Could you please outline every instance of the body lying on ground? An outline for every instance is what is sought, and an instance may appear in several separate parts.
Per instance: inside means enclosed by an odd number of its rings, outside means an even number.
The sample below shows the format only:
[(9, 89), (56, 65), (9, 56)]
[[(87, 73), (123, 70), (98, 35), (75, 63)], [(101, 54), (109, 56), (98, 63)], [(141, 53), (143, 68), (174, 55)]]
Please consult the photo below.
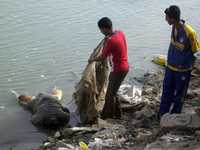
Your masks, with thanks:
[(50, 93), (52, 94), (48, 94), (40, 93), (36, 96), (19, 95), (18, 97), (18, 101), (20, 104), (21, 105), (32, 113), (31, 120), (32, 123), (36, 126), (42, 127), (44, 128), (55, 129), (64, 126), (68, 123), (70, 118), (70, 114), (69, 110), (65, 107), (64, 108), (60, 102), (60, 101), (62, 98), (62, 91), (57, 89), (55, 89)]

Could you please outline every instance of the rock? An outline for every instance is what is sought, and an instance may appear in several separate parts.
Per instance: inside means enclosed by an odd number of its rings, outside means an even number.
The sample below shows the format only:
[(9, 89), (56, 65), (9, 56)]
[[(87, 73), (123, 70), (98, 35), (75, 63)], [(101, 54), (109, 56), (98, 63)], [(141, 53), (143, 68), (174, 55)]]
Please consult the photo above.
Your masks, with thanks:
[(66, 146), (68, 149), (68, 150), (72, 149), (70, 150), (79, 150), (78, 147), (79, 146), (74, 146), (70, 144), (66, 144)]
[(65, 145), (67, 144), (62, 141), (57, 141), (56, 144), (58, 147), (68, 147)]
[(200, 138), (200, 130), (196, 130), (198, 131), (195, 131), (195, 135), (199, 136)]
[(186, 129), (191, 130), (195, 130), (200, 129), (200, 117), (195, 113), (193, 114), (166, 114), (161, 118), (160, 125), (162, 129), (173, 129), (188, 130)]
[(121, 137), (125, 135), (127, 131), (125, 127), (122, 125), (113, 125), (113, 127), (105, 129), (96, 133), (92, 136), (92, 139), (96, 138), (105, 139), (112, 139), (114, 137)]
[(51, 137), (48, 137), (47, 140), (52, 143), (55, 143), (56, 141), (56, 139)]
[(98, 118), (97, 123), (98, 124), (93, 125), (93, 127), (98, 128), (109, 128), (113, 126), (113, 124), (106, 121), (102, 119)]
[[(141, 103), (137, 106), (138, 103), (129, 103), (125, 102), (122, 104), (128, 104), (123, 108), (130, 108), (129, 113), (123, 112), (122, 119), (110, 119), (104, 120), (98, 119), (98, 123), (90, 127), (86, 127), (66, 128), (59, 132), (64, 138), (62, 141), (60, 141), (54, 137), (51, 144), (47, 147), (39, 150), (59, 150), (57, 149), (64, 150), (66, 149), (71, 150), (78, 149), (79, 147), (77, 143), (81, 141), (87, 142), (89, 146), (95, 149), (112, 150), (120, 149), (125, 150), (125, 149), (136, 150), (199, 150), (200, 145), (199, 140), (200, 142), (200, 109), (195, 110), (194, 106), (196, 107), (200, 106), (198, 101), (200, 94), (200, 90), (198, 90), (200, 82), (200, 77), (198, 80), (197, 78), (191, 79), (190, 94), (189, 98), (187, 97), (185, 102), (183, 112), (186, 114), (175, 114), (161, 117), (160, 126), (158, 121), (155, 116), (157, 110), (160, 103), (160, 93), (163, 77), (159, 77), (159, 75), (149, 75), (145, 77), (143, 89), (144, 90)], [(169, 131), (168, 133), (162, 131), (162, 129)], [(187, 128), (192, 130), (192, 132), (188, 132)], [(191, 134), (191, 133), (196, 130), (195, 134)], [(96, 131), (92, 129), (97, 129)]]
[(144, 150), (164, 150), (160, 147), (162, 146), (158, 144), (157, 146), (155, 143), (150, 143), (152, 144), (148, 144), (145, 148)]
[(161, 136), (163, 137), (157, 138), (157, 140), (152, 143), (147, 145), (144, 150), (193, 150), (199, 147), (199, 143), (193, 135), (190, 136), (186, 135), (181, 135), (183, 134), (178, 135), (169, 133), (168, 134)]
[(136, 111), (135, 114), (135, 118), (138, 119), (147, 118), (151, 118), (154, 114), (155, 116), (155, 111), (150, 108), (151, 107), (146, 106), (140, 111)]
[(149, 141), (149, 140), (153, 135), (151, 131), (149, 130), (141, 129), (137, 129), (139, 130), (135, 132), (139, 132), (138, 133), (135, 140), (136, 140), (137, 143), (145, 143)]
[(127, 112), (134, 112), (142, 109), (145, 105), (145, 103), (143, 102), (139, 102), (134, 104), (125, 103), (121, 103), (121, 107), (122, 111)]
[(90, 127), (75, 127), (71, 128), (66, 128), (62, 131), (61, 131), (63, 136), (66, 138), (77, 135), (77, 134), (82, 133), (80, 134), (90, 133), (94, 133), (100, 130), (98, 129), (100, 128)]
[(72, 136), (74, 132), (69, 128), (65, 128), (62, 132), (62, 134), (65, 138), (70, 137)]
[(196, 107), (195, 110), (195, 111), (200, 118), (200, 107)]

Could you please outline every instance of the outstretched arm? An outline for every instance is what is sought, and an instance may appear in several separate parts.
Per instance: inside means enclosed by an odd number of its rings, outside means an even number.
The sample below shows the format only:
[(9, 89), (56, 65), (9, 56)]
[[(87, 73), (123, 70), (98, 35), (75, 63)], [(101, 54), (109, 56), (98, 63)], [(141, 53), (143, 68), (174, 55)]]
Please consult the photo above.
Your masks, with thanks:
[(94, 61), (102, 61), (106, 59), (107, 58), (105, 58), (101, 55), (99, 56), (95, 56), (97, 57), (91, 58), (87, 61), (90, 63), (92, 63)]

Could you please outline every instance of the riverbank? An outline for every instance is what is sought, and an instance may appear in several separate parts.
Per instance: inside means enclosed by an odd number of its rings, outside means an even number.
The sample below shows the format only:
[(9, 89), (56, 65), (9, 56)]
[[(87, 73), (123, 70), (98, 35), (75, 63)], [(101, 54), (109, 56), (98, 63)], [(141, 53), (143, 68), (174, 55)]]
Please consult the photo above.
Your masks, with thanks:
[[(160, 123), (156, 116), (158, 111), (164, 73), (165, 72), (161, 71), (156, 73), (147, 73), (142, 77), (134, 79), (142, 84), (142, 101), (138, 101), (137, 103), (132, 103), (130, 107), (124, 108), (123, 115), (121, 119), (109, 119), (105, 121), (98, 118), (98, 123), (88, 126), (72, 128), (64, 128), (56, 132), (53, 137), (48, 137), (46, 141), (37, 149), (40, 150), (67, 150), (78, 149), (82, 146), (90, 147), (90, 149), (102, 149), (104, 150), (109, 149), (118, 150), (116, 149), (147, 150), (166, 150), (170, 149), (183, 150), (196, 150), (200, 145), (199, 141), (200, 139), (200, 130), (198, 130), (200, 126), (187, 130), (189, 131), (179, 129), (175, 130), (168, 130), (167, 128), (160, 126)], [(191, 80), (189, 89), (184, 105), (183, 114), (190, 114), (192, 113), (198, 116), (198, 111), (194, 111), (200, 106), (200, 86), (200, 80), (198, 75), (192, 77)], [(200, 122), (196, 122), (197, 125)]]

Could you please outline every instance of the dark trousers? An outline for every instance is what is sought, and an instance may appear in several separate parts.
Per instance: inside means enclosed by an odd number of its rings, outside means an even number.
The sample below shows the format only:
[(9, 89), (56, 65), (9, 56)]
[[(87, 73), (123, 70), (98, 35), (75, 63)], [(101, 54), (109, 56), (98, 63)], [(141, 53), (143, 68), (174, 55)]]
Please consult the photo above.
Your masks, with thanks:
[(173, 71), (168, 68), (166, 68), (166, 71), (163, 83), (163, 89), (160, 106), (160, 111), (159, 109), (160, 116), (161, 116), (166, 113), (170, 112), (171, 113), (181, 113), (182, 108), (184, 99), (186, 95), (189, 84), (191, 73), (191, 71), (183, 72), (179, 72)]
[(126, 76), (128, 72), (129, 71), (121, 71), (123, 72), (114, 73), (110, 73), (109, 77), (109, 81), (106, 93), (105, 99), (105, 103), (102, 111), (101, 118), (105, 119), (106, 118), (113, 118), (115, 117), (120, 118), (121, 116), (121, 111), (120, 104), (117, 97), (117, 92), (122, 82)]

